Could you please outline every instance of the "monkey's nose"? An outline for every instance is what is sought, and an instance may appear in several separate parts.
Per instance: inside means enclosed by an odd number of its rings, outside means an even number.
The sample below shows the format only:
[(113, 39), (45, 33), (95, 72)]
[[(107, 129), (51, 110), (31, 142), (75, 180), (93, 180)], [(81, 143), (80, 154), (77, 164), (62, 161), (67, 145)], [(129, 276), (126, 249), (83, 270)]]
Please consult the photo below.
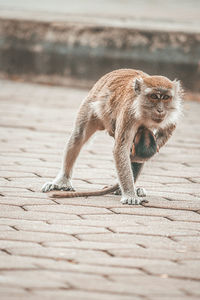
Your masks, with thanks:
[(161, 108), (157, 108), (157, 112), (160, 114), (163, 114), (164, 110)]

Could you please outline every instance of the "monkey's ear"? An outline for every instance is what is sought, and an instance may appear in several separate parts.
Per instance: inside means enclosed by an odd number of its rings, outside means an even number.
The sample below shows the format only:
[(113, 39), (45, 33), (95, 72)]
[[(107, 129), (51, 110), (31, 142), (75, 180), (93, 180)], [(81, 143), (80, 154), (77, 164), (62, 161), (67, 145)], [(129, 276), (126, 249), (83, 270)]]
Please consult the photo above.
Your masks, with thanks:
[(143, 79), (141, 78), (137, 79), (139, 78), (136, 78), (133, 84), (134, 89), (137, 95), (138, 94), (139, 95), (141, 91), (141, 86), (143, 82)]

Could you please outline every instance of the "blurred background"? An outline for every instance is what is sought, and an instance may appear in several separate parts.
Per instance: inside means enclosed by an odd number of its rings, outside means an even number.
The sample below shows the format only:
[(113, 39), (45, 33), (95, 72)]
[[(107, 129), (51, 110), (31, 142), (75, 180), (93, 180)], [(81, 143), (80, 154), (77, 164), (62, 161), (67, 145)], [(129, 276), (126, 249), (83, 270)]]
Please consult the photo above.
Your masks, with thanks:
[[(146, 164), (137, 185), (147, 188), (149, 202), (137, 207), (122, 206), (117, 196), (63, 199), (53, 199), (40, 192), (44, 183), (54, 179), (59, 169), (64, 146), (71, 132), (78, 108), (94, 82), (105, 73), (120, 68), (138, 68), (150, 74), (158, 74), (180, 79), (188, 92), (185, 99), (200, 99), (200, 0), (21, 0), (0, 0), (0, 189), (0, 299), (5, 300), (133, 300), (200, 300), (200, 294), (200, 200), (200, 102), (185, 101), (183, 115), (174, 135), (158, 155)], [(114, 140), (101, 130), (83, 149), (78, 159), (73, 176), (73, 185), (78, 190), (98, 190), (116, 182), (116, 174), (112, 152)]]
[(141, 69), (151, 74), (162, 74), (172, 79), (179, 78), (186, 89), (195, 92), (200, 92), (200, 0), (170, 0), (166, 1), (160, 0), (69, 0), (42, 0), (38, 1), (28, 0), (0, 0), (0, 77), (51, 84), (86, 87), (91, 87), (94, 82), (105, 73), (117, 68), (132, 68)]

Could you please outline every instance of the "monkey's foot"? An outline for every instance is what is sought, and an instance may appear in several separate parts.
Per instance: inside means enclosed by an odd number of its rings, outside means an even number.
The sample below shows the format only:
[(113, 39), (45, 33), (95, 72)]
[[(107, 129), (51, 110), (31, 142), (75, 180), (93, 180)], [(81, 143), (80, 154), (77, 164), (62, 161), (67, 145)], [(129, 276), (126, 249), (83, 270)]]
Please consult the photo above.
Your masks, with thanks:
[[(140, 188), (136, 188), (136, 192), (138, 197), (146, 197), (147, 193), (145, 189), (141, 187), (142, 188), (138, 187)], [(121, 190), (119, 187), (114, 193), (116, 195), (122, 195)]]
[(55, 183), (52, 182), (48, 182), (44, 184), (42, 188), (42, 192), (48, 192), (54, 190), (69, 191), (76, 191), (72, 188), (74, 187), (70, 187), (66, 185), (53, 184)]
[(58, 179), (57, 178), (53, 180), (55, 181), (45, 183), (42, 188), (42, 192), (48, 192), (54, 190), (70, 191), (74, 191), (74, 190), (71, 184), (70, 180), (64, 177)]

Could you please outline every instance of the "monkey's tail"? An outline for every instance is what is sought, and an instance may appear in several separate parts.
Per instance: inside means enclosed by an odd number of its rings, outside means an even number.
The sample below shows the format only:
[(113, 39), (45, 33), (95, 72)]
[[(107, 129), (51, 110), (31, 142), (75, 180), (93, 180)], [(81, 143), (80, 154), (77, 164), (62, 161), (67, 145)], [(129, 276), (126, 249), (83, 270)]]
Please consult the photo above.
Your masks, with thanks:
[(79, 197), (96, 196), (100, 196), (116, 191), (119, 187), (118, 183), (117, 185), (116, 183), (115, 185), (108, 187), (103, 188), (102, 190), (94, 191), (85, 191), (81, 192), (71, 191), (53, 191), (49, 193), (48, 194), (49, 197), (58, 198), (70, 198)]

